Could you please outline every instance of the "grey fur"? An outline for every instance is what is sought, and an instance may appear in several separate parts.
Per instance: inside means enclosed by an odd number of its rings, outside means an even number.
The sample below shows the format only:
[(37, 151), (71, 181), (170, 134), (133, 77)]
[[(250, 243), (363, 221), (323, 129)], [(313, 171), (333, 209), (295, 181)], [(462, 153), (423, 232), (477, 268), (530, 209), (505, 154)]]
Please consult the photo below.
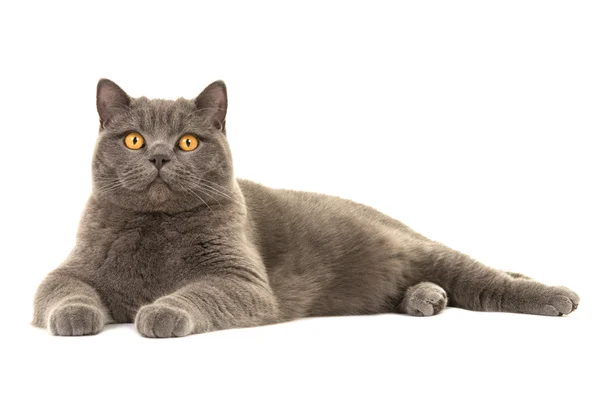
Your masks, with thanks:
[(402, 313), (406, 313), (415, 316), (430, 316), (439, 314), (446, 306), (448, 302), (447, 294), (443, 288), (431, 282), (422, 282), (411, 287), (407, 290), (397, 310)]
[[(419, 234), (399, 222), (367, 206), (332, 196), (287, 190), (277, 190), (234, 177), (232, 159), (225, 133), (226, 90), (222, 81), (211, 84), (194, 100), (154, 100), (130, 97), (113, 82), (102, 79), (98, 85), (97, 102), (101, 126), (93, 161), (93, 189), (80, 224), (76, 246), (61, 266), (48, 274), (35, 295), (33, 324), (63, 336), (96, 334), (108, 323), (135, 322), (138, 331), (146, 337), (173, 337), (229, 328), (254, 326), (313, 316), (352, 315), (398, 312), (427, 316), (439, 313), (448, 304), (476, 311), (500, 311), (548, 315), (570, 314), (579, 304), (578, 296), (568, 288), (547, 286), (518, 274), (495, 270)], [(134, 130), (144, 135), (147, 145), (138, 151), (124, 147), (124, 134)], [(200, 138), (198, 149), (185, 153), (175, 145), (180, 137), (188, 133)], [(149, 159), (159, 153), (167, 159), (160, 172)]]

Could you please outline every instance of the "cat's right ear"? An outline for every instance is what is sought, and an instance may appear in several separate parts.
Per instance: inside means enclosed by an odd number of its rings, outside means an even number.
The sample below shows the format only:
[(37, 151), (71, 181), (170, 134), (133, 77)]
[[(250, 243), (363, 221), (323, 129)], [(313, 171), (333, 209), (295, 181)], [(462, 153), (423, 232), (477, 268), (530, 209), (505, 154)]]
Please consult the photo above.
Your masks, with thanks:
[(128, 108), (132, 99), (127, 95), (125, 91), (116, 84), (110, 80), (104, 78), (99, 80), (97, 87), (97, 97), (96, 95), (97, 110), (100, 118), (100, 122), (102, 129), (114, 116), (114, 115)]

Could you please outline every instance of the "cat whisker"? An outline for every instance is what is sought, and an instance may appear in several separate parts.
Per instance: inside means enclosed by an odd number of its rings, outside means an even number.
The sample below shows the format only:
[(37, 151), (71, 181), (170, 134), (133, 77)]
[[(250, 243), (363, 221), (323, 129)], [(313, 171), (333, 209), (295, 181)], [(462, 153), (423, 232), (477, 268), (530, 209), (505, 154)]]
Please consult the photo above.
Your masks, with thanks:
[(192, 195), (203, 202), (209, 209), (215, 217), (216, 219), (216, 215), (214, 211), (203, 198), (191, 190), (190, 190), (186, 188), (182, 185), (178, 183), (176, 185), (186, 192)]
[(200, 193), (205, 194), (209, 196), (216, 201), (221, 208), (223, 208), (223, 206), (217, 197), (213, 196), (210, 192), (205, 192), (201, 190), (200, 189)]
[[(205, 194), (209, 196), (218, 203), (221, 208), (223, 208), (223, 206), (218, 199), (209, 192), (204, 192), (201, 190), (198, 191), (202, 194)], [(182, 188), (188, 192), (193, 192), (194, 189), (196, 189), (196, 187), (192, 188), (184, 188), (181, 184), (177, 185), (181, 188)]]
[(222, 196), (223, 197), (231, 201), (236, 203), (241, 206), (244, 206), (244, 204), (240, 202), (240, 201), (229, 195), (213, 187), (209, 186), (206, 182), (200, 181), (191, 182), (194, 184), (200, 189), (204, 189), (209, 191), (216, 195)]
[(197, 183), (201, 183), (207, 185), (212, 185), (211, 187), (220, 193), (225, 196), (227, 196), (227, 194), (225, 193), (234, 194), (234, 192), (224, 186), (218, 184), (209, 180), (191, 175), (187, 177), (194, 181)]

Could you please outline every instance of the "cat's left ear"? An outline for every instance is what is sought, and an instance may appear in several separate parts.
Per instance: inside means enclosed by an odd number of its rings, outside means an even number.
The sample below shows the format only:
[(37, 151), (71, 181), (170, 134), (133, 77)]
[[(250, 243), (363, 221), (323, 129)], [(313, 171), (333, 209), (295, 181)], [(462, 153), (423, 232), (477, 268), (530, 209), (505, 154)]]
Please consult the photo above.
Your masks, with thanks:
[(210, 120), (214, 127), (225, 133), (225, 120), (227, 109), (227, 93), (225, 83), (219, 80), (212, 83), (203, 90), (203, 91), (194, 101), (198, 113), (206, 117)]

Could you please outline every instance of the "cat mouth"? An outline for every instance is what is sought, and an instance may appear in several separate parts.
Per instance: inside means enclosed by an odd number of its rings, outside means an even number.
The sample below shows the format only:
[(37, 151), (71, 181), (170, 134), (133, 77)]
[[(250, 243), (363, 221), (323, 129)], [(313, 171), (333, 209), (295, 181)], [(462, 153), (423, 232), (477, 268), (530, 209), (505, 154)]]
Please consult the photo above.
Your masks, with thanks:
[(151, 186), (154, 185), (164, 185), (171, 189), (171, 188), (168, 182), (166, 182), (160, 175), (156, 175), (158, 176), (151, 182)]

